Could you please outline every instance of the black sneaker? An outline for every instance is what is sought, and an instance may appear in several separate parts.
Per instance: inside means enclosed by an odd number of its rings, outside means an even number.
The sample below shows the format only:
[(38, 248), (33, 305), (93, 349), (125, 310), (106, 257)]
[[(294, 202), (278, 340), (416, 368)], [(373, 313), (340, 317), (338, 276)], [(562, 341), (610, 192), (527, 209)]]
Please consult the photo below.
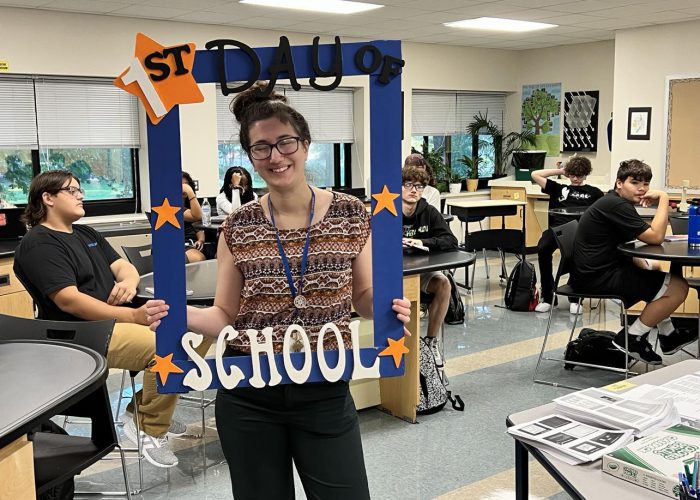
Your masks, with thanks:
[(669, 335), (658, 335), (659, 343), (662, 351), (664, 355), (671, 355), (676, 353), (684, 347), (692, 343), (698, 339), (698, 332), (694, 330), (676, 329)]
[[(647, 339), (648, 337), (648, 333), (641, 336), (629, 335), (628, 338), (628, 351), (631, 358), (644, 362), (651, 365), (662, 365), (662, 358), (656, 353), (654, 351)], [(615, 347), (624, 352), (625, 350), (625, 330), (621, 329), (616, 335), (612, 342)]]

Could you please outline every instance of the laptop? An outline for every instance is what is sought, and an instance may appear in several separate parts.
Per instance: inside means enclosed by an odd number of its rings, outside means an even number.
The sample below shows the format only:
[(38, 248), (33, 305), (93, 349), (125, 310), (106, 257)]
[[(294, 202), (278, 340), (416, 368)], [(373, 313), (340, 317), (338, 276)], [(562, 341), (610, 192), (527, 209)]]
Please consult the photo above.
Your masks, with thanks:
[(26, 225), (19, 219), (24, 212), (24, 208), (0, 208), (0, 241), (16, 241), (22, 238), (26, 234), (27, 230)]

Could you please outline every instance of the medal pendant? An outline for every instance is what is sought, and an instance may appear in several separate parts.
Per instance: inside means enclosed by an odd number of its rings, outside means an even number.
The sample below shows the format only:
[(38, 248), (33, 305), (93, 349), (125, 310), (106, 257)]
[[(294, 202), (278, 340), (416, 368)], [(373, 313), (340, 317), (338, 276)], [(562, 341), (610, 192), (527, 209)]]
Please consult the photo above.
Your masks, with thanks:
[(304, 308), (307, 306), (307, 302), (306, 298), (302, 295), (297, 295), (294, 299), (293, 303), (295, 307), (299, 309)]

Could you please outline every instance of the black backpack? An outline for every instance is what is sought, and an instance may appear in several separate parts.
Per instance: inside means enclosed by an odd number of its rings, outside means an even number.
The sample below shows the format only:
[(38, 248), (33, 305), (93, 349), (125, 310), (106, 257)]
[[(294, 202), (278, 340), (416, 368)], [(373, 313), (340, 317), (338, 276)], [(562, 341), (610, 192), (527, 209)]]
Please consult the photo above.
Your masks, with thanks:
[(451, 289), (449, 305), (444, 321), (445, 323), (450, 325), (463, 324), (465, 319), (465, 309), (451, 270), (444, 273), (450, 283)]
[(419, 355), (420, 359), (419, 365), (420, 371), (420, 388), (419, 401), (416, 410), (417, 414), (431, 414), (440, 411), (446, 404), (448, 400), (452, 403), (453, 410), (464, 411), (464, 403), (458, 395), (452, 396), (451, 392), (446, 389), (445, 383), (437, 366), (435, 359), (429, 346), (425, 338), (421, 338)]
[[(618, 368), (625, 368), (625, 353), (614, 346), (612, 342), (616, 334), (610, 331), (599, 331), (589, 328), (583, 328), (576, 339), (568, 343), (564, 357), (566, 361), (573, 361)], [(564, 368), (568, 370), (573, 370), (576, 365), (570, 364), (565, 364)]]
[(533, 264), (524, 259), (516, 263), (509, 276), (507, 282), (504, 301), (507, 308), (513, 311), (533, 311), (538, 302), (538, 294), (536, 286), (537, 281), (536, 272)]

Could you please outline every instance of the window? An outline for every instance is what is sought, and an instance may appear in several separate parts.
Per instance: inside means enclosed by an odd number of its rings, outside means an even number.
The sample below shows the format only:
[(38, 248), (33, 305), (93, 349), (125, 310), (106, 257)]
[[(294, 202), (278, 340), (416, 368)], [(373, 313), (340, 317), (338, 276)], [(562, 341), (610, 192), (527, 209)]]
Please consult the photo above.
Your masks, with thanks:
[(466, 167), (457, 160), (463, 156), (477, 155), (482, 157), (483, 161), (479, 166), (479, 178), (491, 177), (494, 172), (493, 138), (487, 134), (474, 137), (466, 133), (467, 126), (479, 112), (488, 114), (489, 119), (502, 128), (503, 115), (505, 106), (505, 95), (498, 93), (465, 93), (430, 91), (413, 91), (412, 130), (411, 146), (416, 150), (439, 151), (446, 165), (450, 165), (452, 171), (462, 177), (466, 177)]
[[(306, 165), (306, 174), (308, 182), (320, 187), (351, 187), (351, 147), (354, 140), (353, 113), (353, 95), (350, 89), (336, 89), (331, 92), (324, 92), (311, 89), (294, 90), (290, 87), (277, 85), (274, 90), (283, 94), (287, 97), (289, 104), (299, 111), (306, 119), (309, 124), (312, 140)], [(225, 96), (219, 91), (217, 95), (218, 159), (219, 180), (222, 185), (226, 170), (233, 166), (241, 166), (247, 169), (253, 178), (253, 185), (255, 189), (265, 188), (265, 182), (255, 172), (246, 152), (242, 150), (239, 140), (239, 127), (228, 107), (233, 96)]]
[(109, 79), (4, 78), (0, 79), (0, 197), (14, 204), (25, 204), (31, 179), (40, 172), (55, 169), (71, 170), (80, 180), (85, 192), (85, 206), (87, 215), (134, 212), (139, 210), (136, 180), (138, 176), (137, 152), (139, 147), (137, 99), (114, 86)]

